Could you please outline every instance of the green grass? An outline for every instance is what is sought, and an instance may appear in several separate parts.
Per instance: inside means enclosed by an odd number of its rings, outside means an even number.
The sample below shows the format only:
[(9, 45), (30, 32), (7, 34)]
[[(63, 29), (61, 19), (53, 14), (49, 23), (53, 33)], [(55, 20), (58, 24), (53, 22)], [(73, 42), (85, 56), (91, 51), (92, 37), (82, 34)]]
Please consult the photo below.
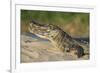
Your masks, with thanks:
[(60, 27), (65, 31), (70, 34), (74, 36), (89, 36), (89, 13), (83, 13), (69, 12), (60, 12), (46, 11), (41, 11), (27, 10), (21, 10), (21, 32), (27, 32), (27, 30), (28, 32), (27, 27), (30, 21), (34, 19), (35, 20), (41, 22), (39, 23), (49, 24), (47, 23), (52, 24), (56, 25)]

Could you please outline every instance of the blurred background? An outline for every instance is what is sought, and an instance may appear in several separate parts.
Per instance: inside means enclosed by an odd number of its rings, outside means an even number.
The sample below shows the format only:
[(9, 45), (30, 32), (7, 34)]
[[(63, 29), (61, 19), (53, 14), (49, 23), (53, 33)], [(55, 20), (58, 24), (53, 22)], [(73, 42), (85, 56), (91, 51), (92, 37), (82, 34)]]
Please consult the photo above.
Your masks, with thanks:
[(42, 11), (28, 10), (21, 10), (21, 33), (25, 32), (29, 32), (27, 28), (29, 24), (29, 22), (33, 19), (39, 22), (39, 23), (48, 24), (53, 24), (58, 26), (64, 30), (66, 32), (72, 36), (77, 37), (77, 36), (80, 37), (89, 37), (89, 13), (84, 13), (70, 12), (57, 12), (53, 11), (55, 12), (51, 11)]

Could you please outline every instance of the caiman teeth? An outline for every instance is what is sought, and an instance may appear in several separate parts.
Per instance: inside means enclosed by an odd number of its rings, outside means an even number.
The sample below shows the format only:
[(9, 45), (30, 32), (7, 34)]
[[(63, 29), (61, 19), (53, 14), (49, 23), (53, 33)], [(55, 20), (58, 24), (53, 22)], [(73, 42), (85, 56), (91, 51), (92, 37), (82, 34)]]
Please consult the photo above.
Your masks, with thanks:
[(30, 27), (32, 28), (32, 23), (30, 23)]
[(28, 26), (28, 30), (32, 33), (33, 33), (32, 29), (29, 27)]

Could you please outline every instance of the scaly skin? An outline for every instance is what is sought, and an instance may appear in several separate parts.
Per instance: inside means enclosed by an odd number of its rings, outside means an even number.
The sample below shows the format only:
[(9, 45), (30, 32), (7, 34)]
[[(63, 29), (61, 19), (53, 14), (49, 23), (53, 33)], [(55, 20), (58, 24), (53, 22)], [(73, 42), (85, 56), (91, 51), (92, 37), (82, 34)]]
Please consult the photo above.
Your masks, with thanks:
[[(74, 39), (68, 34), (62, 30), (62, 29), (55, 25), (49, 24), (41, 24), (36, 21), (35, 22), (34, 20), (30, 22), (29, 27), (28, 26), (29, 32), (30, 32), (38, 36), (38, 37), (50, 40), (51, 42), (55, 47), (55, 48), (59, 48), (60, 49), (64, 52), (71, 52), (69, 51), (74, 50), (77, 52), (75, 53), (79, 59), (81, 57), (84, 55), (85, 50), (88, 50), (89, 52), (89, 44), (87, 43), (83, 44), (85, 43), (77, 41)], [(73, 48), (75, 49), (72, 49)]]

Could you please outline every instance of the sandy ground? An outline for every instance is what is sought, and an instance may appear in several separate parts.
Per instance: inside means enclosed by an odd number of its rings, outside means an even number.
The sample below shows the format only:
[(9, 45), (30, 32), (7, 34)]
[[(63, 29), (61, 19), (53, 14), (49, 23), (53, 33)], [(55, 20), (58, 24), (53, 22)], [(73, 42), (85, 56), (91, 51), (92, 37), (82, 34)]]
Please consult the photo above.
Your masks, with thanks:
[(42, 40), (37, 38), (33, 38), (29, 36), (25, 35), (21, 35), (21, 58), (20, 56), (21, 60), (21, 63), (26, 63), (35, 62), (39, 62), (54, 61), (62, 61), (67, 60), (65, 61), (78, 60), (88, 60), (89, 59), (89, 55), (84, 55), (83, 57), (79, 58), (78, 59), (76, 55), (73, 55), (73, 53), (64, 53), (59, 49), (57, 47), (57, 49), (52, 46), (51, 42), (47, 41), (43, 40), (45, 41)]

